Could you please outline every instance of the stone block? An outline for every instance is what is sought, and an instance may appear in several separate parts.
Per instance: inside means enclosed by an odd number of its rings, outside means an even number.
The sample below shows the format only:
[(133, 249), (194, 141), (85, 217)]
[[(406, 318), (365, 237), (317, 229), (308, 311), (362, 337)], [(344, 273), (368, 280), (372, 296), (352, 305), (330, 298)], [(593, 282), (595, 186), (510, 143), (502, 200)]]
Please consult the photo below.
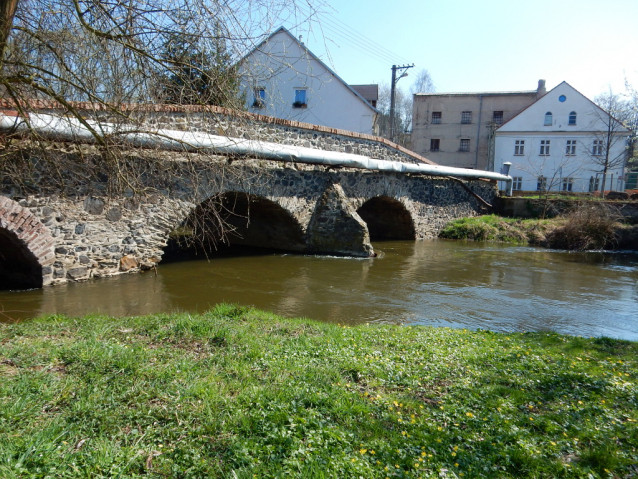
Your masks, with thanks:
[(119, 221), (122, 217), (122, 211), (118, 208), (112, 208), (107, 212), (106, 217), (108, 221), (114, 222)]
[(81, 279), (87, 279), (89, 275), (89, 271), (87, 267), (74, 267), (76, 268), (72, 268), (67, 271), (67, 276), (71, 279), (75, 281), (77, 281)]
[(89, 196), (85, 199), (84, 203), (84, 207), (85, 211), (89, 213), (89, 214), (98, 215), (102, 214), (104, 209), (104, 201), (98, 198)]
[(128, 271), (134, 268), (138, 267), (138, 263), (135, 257), (128, 255), (126, 255), (120, 259), (120, 271)]

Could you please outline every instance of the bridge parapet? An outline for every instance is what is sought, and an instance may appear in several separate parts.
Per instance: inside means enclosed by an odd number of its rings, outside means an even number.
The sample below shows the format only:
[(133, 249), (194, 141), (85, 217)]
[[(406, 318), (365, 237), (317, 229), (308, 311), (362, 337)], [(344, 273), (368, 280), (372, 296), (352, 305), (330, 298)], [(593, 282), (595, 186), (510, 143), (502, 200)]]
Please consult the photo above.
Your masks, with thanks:
[[(291, 120), (282, 119), (214, 106), (151, 104), (124, 104), (117, 107), (121, 114), (115, 114), (104, 105), (85, 102), (71, 102), (76, 111), (86, 118), (100, 120), (104, 122), (127, 125), (134, 124), (151, 131), (155, 129), (167, 129), (207, 133), (234, 138), (242, 138), (323, 150), (357, 154), (378, 159), (416, 164), (436, 164), (426, 158), (385, 138)], [(50, 100), (29, 101), (29, 110), (42, 113), (65, 114), (66, 110), (62, 105)], [(0, 99), (0, 108), (15, 110), (15, 104), (8, 99)]]

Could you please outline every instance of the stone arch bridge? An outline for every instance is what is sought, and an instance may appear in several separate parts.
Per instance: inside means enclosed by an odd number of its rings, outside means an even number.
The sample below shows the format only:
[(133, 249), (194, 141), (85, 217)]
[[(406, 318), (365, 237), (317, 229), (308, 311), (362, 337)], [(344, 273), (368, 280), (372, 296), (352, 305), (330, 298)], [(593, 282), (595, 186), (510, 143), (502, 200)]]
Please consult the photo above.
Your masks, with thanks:
[[(0, 194), (0, 288), (27, 288), (151, 269), (160, 264), (170, 235), (180, 227), (196, 229), (212, 241), (272, 248), (302, 253), (370, 256), (375, 254), (369, 241), (388, 239), (420, 239), (436, 237), (443, 226), (451, 219), (481, 214), (483, 207), (477, 196), (491, 202), (496, 194), (496, 183), (479, 180), (461, 182), (455, 179), (295, 164), (253, 159), (230, 160), (223, 158), (201, 162), (196, 180), (191, 173), (193, 163), (183, 162), (185, 154), (171, 153), (152, 158), (154, 165), (164, 165), (171, 173), (162, 177), (147, 173), (145, 192), (140, 193), (123, 189), (120, 195), (107, 194), (105, 182), (99, 178), (83, 181), (71, 171), (65, 172), (64, 183), (54, 182), (50, 162), (39, 162), (37, 152), (30, 151), (28, 155), (33, 166), (26, 181), (20, 181), (3, 170)], [(323, 141), (330, 146), (359, 151), (369, 148), (386, 149), (389, 155), (404, 155), (404, 161), (417, 162), (424, 160), (383, 140), (313, 126), (279, 121), (267, 125), (270, 130), (279, 128), (299, 142)], [(64, 158), (76, 155), (56, 146), (57, 166), (65, 164)], [(224, 225), (224, 236), (219, 233), (220, 223)], [(260, 126), (266, 120), (252, 119)]]

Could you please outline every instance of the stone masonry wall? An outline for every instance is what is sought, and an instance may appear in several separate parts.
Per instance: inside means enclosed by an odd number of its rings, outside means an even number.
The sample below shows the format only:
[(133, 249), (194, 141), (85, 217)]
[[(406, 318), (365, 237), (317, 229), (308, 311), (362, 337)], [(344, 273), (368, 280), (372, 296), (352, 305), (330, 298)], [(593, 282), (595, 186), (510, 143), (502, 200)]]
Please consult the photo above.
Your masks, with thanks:
[[(192, 105), (188, 106), (174, 105), (120, 105), (121, 110), (128, 116), (133, 124), (148, 127), (149, 131), (158, 128), (207, 133), (236, 138), (242, 138), (333, 151), (358, 154), (384, 160), (404, 162), (416, 164), (435, 164), (426, 158), (384, 138), (301, 122), (236, 111), (221, 107)], [(71, 103), (86, 117), (119, 124), (124, 122), (123, 118), (106, 111), (104, 105), (81, 102)], [(31, 102), (31, 109), (42, 113), (57, 114), (66, 114), (60, 105), (51, 101), (39, 100)], [(0, 108), (16, 109), (11, 101), (0, 98)]]
[[(356, 226), (364, 223), (355, 211), (371, 198), (384, 197), (401, 203), (412, 219), (416, 238), (434, 238), (447, 222), (455, 218), (477, 215), (481, 210), (478, 202), (456, 182), (447, 179), (389, 173), (350, 171), (302, 170), (272, 162), (263, 162), (263, 175), (253, 176), (248, 170), (242, 174), (241, 167), (225, 180), (222, 192), (241, 192), (271, 201), (287, 212), (304, 234), (309, 252), (368, 255), (372, 253), (366, 231)], [(93, 194), (74, 196), (30, 194), (22, 198), (18, 190), (5, 188), (4, 195), (32, 213), (49, 233), (54, 243), (55, 258), (44, 272), (44, 284), (53, 284), (151, 269), (159, 264), (170, 233), (185, 220), (198, 204), (188, 197), (192, 192), (191, 178), (185, 177), (175, 180), (172, 190), (143, 196), (111, 198), (99, 194), (98, 188), (92, 188)], [(338, 245), (331, 250), (324, 250), (334, 243), (336, 231), (317, 229), (325, 221), (340, 222), (365, 244)], [(496, 190), (493, 184), (477, 181), (468, 183), (473, 190), (488, 201), (493, 200)], [(321, 200), (336, 184), (343, 197), (339, 200)], [(207, 183), (219, 184), (219, 170), (211, 169)], [(325, 203), (335, 211), (319, 211), (319, 203)], [(206, 193), (202, 192), (197, 195), (200, 204)], [(317, 230), (324, 236), (317, 239)], [(342, 231), (340, 237), (348, 236)]]

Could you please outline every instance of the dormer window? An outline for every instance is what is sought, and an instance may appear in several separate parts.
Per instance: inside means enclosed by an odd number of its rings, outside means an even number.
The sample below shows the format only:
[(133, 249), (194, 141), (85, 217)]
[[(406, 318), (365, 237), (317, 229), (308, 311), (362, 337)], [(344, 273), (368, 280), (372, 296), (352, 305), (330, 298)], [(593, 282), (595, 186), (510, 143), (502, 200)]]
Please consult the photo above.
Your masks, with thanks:
[(577, 115), (575, 111), (572, 111), (571, 113), (570, 111), (568, 125), (576, 125), (576, 123)]
[(553, 123), (553, 116), (551, 112), (546, 112), (544, 120), (544, 126), (551, 126)]

